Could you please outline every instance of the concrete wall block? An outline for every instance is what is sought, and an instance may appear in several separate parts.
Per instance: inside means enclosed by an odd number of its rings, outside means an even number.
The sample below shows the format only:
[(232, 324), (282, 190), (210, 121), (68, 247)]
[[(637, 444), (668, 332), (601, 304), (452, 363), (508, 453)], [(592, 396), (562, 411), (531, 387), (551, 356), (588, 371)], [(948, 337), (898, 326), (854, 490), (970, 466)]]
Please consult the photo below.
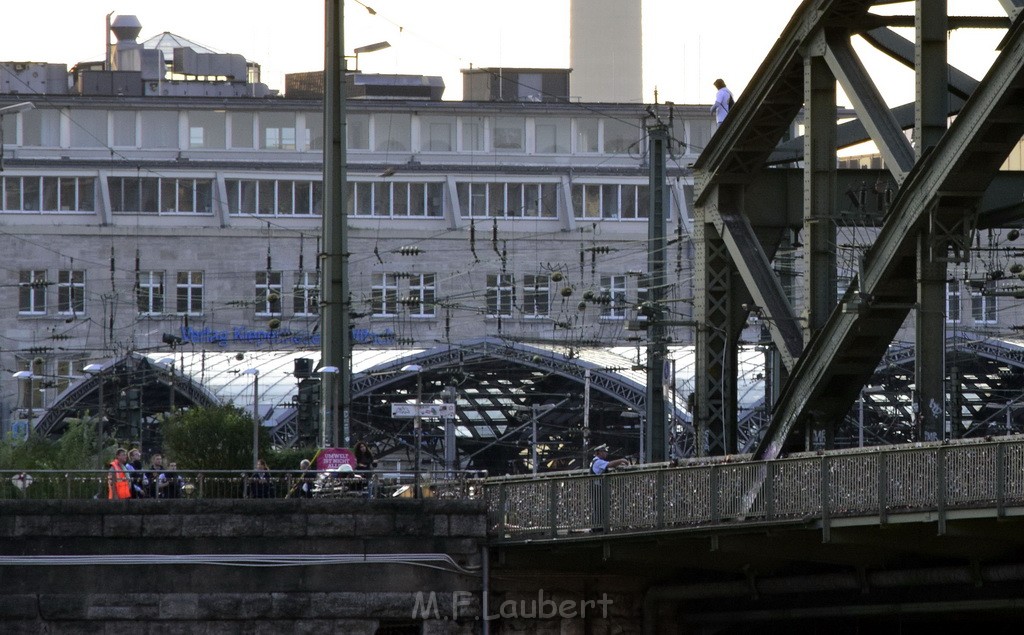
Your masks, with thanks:
[(293, 619), (300, 619), (306, 617), (310, 614), (310, 609), (312, 601), (310, 593), (271, 593), (271, 617), (276, 620)]
[(273, 612), (273, 605), (271, 594), (265, 593), (212, 593), (200, 595), (197, 606), (198, 618), (204, 620), (214, 620), (228, 616), (238, 619), (269, 619)]
[(87, 596), (80, 594), (39, 594), (38, 599), (39, 615), (42, 620), (75, 620), (86, 619), (88, 600)]
[(263, 536), (276, 537), (301, 538), (307, 536), (308, 526), (308, 520), (306, 515), (302, 514), (293, 514), (286, 516), (268, 517), (263, 524), (264, 530)]
[[(252, 536), (262, 536), (264, 533), (264, 517), (260, 516), (253, 516), (229, 514), (220, 516), (220, 530), (219, 535), (227, 537)], [(271, 524), (276, 519), (270, 519)]]
[(141, 535), (141, 530), (143, 517), (136, 515), (126, 515), (108, 514), (103, 517), (103, 537), (135, 537)]
[(390, 535), (394, 533), (394, 517), (389, 514), (376, 514), (368, 513), (356, 517), (356, 534), (363, 536), (379, 536)]
[(310, 596), (309, 616), (316, 618), (334, 618), (367, 617), (367, 594), (354, 592), (343, 592), (341, 593), (315, 593)]
[(429, 535), (433, 528), (430, 520), (430, 516), (422, 514), (400, 513), (396, 513), (394, 517), (394, 533), (401, 535)]
[(182, 517), (182, 529), (181, 533), (182, 537), (216, 537), (222, 535), (221, 526), (221, 516), (198, 514), (191, 514)]
[(356, 516), (351, 514), (309, 514), (306, 523), (306, 532), (307, 536), (326, 537), (331, 536), (348, 537), (356, 534)]
[(159, 620), (190, 620), (195, 619), (198, 614), (200, 595), (195, 593), (169, 593), (163, 595), (160, 600), (159, 609)]
[(450, 535), (455, 536), (478, 537), (485, 538), (487, 533), (486, 520), (482, 515), (452, 515), (450, 518)]
[(472, 620), (468, 622), (457, 622), (450, 620), (425, 620), (422, 625), (421, 635), (474, 635), (479, 632), (479, 622)]
[[(92, 620), (154, 620), (159, 617), (160, 601), (160, 595), (155, 593), (126, 593), (122, 594), (93, 594), (86, 596), (85, 618)], [(126, 588), (130, 588), (130, 584), (127, 578), (120, 576), (120, 584)]]
[(177, 537), (181, 535), (182, 531), (182, 517), (174, 515), (156, 515), (144, 517), (144, 521), (142, 527), (142, 535), (145, 537)]
[(0, 595), (0, 624), (6, 623), (10, 620), (23, 619), (33, 619), (37, 617), (39, 613), (39, 609), (37, 596), (33, 594), (19, 594), (15, 595)]
[(442, 514), (433, 516), (433, 535), (436, 537), (441, 537), (448, 536), (450, 527), (449, 516)]

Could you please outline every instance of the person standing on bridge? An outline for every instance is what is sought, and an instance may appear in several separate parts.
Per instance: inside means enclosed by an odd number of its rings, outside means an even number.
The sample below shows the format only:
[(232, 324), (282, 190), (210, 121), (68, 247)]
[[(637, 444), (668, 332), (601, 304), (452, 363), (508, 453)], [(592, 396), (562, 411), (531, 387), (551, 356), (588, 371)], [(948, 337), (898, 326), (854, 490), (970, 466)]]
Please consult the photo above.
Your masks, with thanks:
[(596, 475), (604, 474), (608, 469), (612, 469), (629, 464), (628, 459), (624, 458), (616, 459), (608, 461), (608, 449), (607, 445), (603, 444), (594, 448), (594, 456), (591, 461), (590, 466), (591, 472)]
[(125, 467), (128, 454), (124, 448), (117, 448), (114, 459), (111, 463), (107, 478), (108, 484), (108, 499), (131, 499), (131, 488), (128, 476)]
[(714, 85), (717, 90), (715, 101), (710, 110), (715, 116), (717, 125), (721, 125), (733, 106), (734, 98), (731, 92), (726, 86), (725, 81), (719, 78), (714, 81)]

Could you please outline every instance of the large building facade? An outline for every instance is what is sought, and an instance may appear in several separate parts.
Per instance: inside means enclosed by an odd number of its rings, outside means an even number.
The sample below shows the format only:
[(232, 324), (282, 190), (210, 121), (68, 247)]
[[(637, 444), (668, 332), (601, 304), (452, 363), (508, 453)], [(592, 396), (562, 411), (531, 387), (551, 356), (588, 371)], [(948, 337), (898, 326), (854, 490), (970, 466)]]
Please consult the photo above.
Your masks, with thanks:
[[(167, 73), (125, 70), (75, 68), (69, 79), (61, 64), (2, 62), (3, 156), (0, 245), (9, 258), (0, 292), (4, 326), (0, 367), (32, 373), (32, 380), (2, 379), (4, 421), (41, 411), (93, 361), (173, 346), (217, 351), (318, 348), (322, 193), (323, 114), (320, 100), (273, 96), (244, 78), (192, 76), (166, 63)], [(484, 337), (576, 347), (626, 345), (635, 340), (636, 305), (646, 291), (649, 185), (646, 128), (653, 112), (668, 120), (667, 107), (649, 113), (637, 105), (554, 102), (470, 102), (383, 98), (349, 100), (347, 123), (348, 169), (345, 211), (349, 219), (349, 296), (355, 345), (420, 348)], [(713, 131), (704, 107), (674, 110), (667, 232), (676, 239), (666, 258), (675, 276), (670, 296), (681, 320), (689, 317), (689, 250), (686, 205), (687, 167)], [(690, 330), (679, 328), (674, 342), (692, 341)], [(179, 49), (166, 58), (187, 58)]]

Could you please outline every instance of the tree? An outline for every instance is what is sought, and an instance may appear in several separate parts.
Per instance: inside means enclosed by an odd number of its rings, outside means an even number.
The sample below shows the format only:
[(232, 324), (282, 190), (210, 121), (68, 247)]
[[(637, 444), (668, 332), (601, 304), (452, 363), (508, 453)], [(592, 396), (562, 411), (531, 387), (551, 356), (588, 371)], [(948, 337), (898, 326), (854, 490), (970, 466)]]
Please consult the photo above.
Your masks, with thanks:
[[(194, 408), (178, 411), (164, 422), (164, 451), (175, 460), (181, 469), (208, 470), (212, 469), (245, 470), (252, 468), (253, 422), (252, 416), (232, 405)], [(270, 449), (269, 436), (261, 426), (259, 432), (259, 452), (263, 455)]]
[(98, 465), (94, 426), (91, 422), (69, 418), (67, 430), (59, 439), (53, 440), (37, 434), (31, 434), (26, 441), (9, 437), (0, 441), (0, 469), (12, 469), (73, 470), (96, 469)]

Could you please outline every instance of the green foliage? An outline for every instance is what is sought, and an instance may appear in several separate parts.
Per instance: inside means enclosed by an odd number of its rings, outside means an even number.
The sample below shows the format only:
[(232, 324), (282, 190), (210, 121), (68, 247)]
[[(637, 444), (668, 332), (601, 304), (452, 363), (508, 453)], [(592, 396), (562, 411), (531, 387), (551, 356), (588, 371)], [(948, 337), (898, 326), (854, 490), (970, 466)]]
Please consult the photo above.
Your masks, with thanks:
[(319, 448), (279, 448), (269, 453), (266, 457), (269, 469), (274, 470), (297, 470), (300, 462), (304, 459), (308, 459), (312, 461), (317, 453)]
[(96, 452), (96, 441), (94, 422), (71, 419), (68, 423), (68, 428), (64, 435), (54, 440), (35, 434), (23, 441), (9, 437), (0, 441), (0, 469), (28, 470), (32, 469), (55, 470), (72, 469), (97, 469), (100, 465)]
[[(203, 408), (195, 408), (179, 411), (165, 421), (163, 432), (165, 453), (178, 463), (180, 469), (208, 469), (247, 470), (252, 468), (253, 420), (251, 416), (233, 405)], [(259, 433), (259, 448), (261, 456), (266, 456), (270, 446), (268, 432), (261, 427)]]

